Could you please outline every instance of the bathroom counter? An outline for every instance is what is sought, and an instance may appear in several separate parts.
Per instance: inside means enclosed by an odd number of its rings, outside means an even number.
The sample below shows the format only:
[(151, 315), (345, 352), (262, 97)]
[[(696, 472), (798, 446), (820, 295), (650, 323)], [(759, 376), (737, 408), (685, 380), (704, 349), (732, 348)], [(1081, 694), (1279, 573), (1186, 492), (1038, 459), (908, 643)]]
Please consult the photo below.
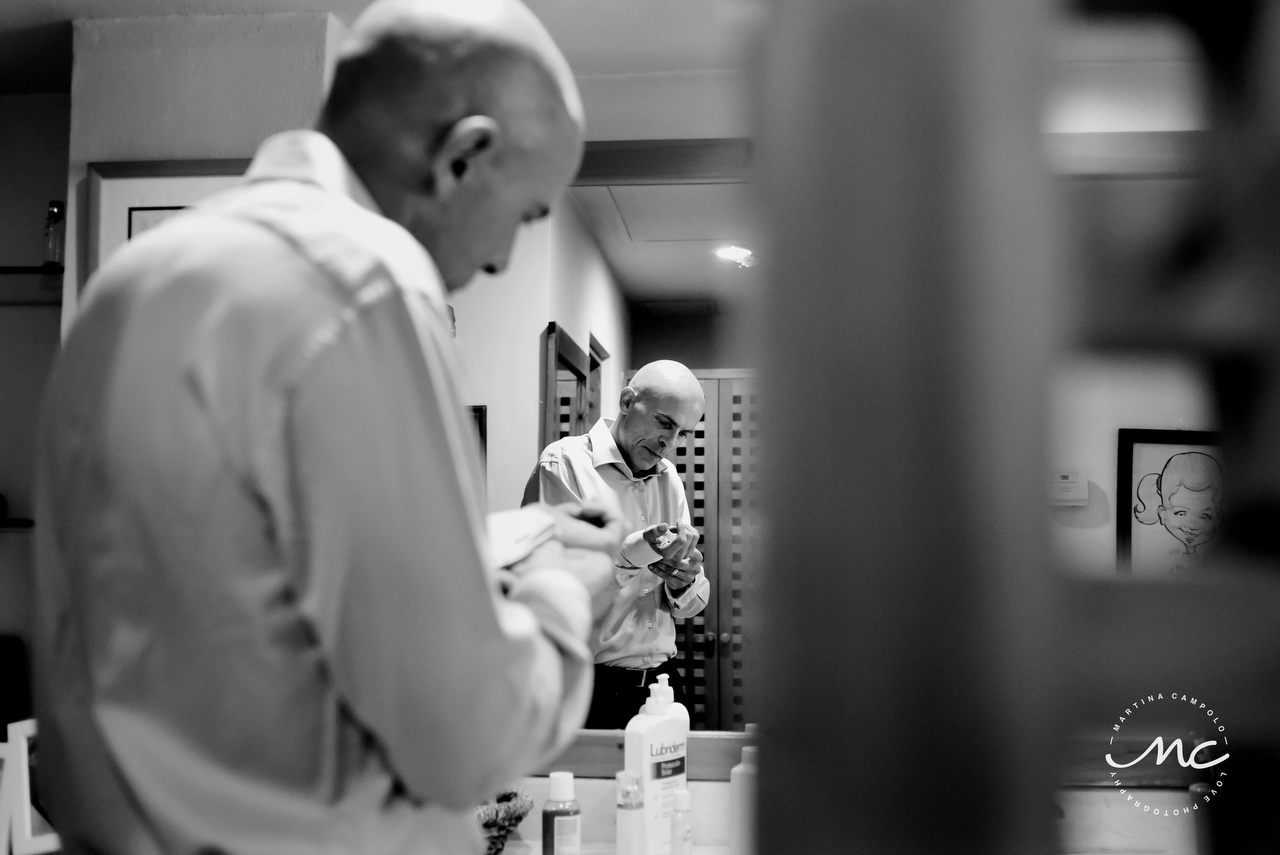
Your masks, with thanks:
[[(503, 855), (541, 855), (542, 849), (540, 841), (510, 840), (503, 850)], [(610, 843), (592, 843), (584, 842), (580, 851), (582, 855), (615, 855), (615, 846)], [(692, 848), (694, 855), (728, 855), (728, 846), (716, 846), (696, 845)]]

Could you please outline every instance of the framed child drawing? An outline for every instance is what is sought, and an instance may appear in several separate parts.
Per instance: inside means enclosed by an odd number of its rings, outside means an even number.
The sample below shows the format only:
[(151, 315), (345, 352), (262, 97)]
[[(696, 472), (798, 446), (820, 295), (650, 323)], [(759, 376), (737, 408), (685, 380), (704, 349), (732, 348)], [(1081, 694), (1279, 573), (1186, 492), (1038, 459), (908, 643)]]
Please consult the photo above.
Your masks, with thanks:
[(1117, 506), (1117, 572), (1148, 577), (1170, 577), (1195, 571), (1217, 544), (1223, 495), (1221, 457), (1218, 435), (1211, 431), (1120, 429), (1118, 441)]

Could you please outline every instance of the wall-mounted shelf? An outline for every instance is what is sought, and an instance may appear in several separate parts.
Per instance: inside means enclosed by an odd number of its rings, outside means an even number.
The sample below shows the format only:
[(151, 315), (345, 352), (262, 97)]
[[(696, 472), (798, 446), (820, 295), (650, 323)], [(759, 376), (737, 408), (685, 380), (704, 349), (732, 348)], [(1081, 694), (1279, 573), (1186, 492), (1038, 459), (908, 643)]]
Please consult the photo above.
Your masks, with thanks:
[(0, 306), (35, 305), (60, 305), (62, 298), (62, 278), (65, 268), (60, 263), (35, 266), (0, 266)]
[(0, 275), (34, 274), (45, 275), (62, 275), (65, 269), (62, 264), (48, 264), (37, 266), (0, 266)]

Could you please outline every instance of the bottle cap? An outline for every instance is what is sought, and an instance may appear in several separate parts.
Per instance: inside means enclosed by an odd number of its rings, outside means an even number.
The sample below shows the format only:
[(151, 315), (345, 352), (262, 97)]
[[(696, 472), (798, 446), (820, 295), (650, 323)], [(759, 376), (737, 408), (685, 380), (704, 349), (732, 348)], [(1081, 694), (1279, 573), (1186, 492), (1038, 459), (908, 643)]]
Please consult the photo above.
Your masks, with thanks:
[(742, 764), (754, 767), (757, 762), (758, 748), (755, 746), (745, 746), (742, 750)]
[(549, 776), (550, 783), (548, 801), (555, 802), (565, 802), (574, 800), (574, 784), (573, 773), (568, 771), (552, 771)]
[(616, 804), (621, 807), (634, 808), (643, 806), (643, 795), (641, 790), (639, 777), (636, 773), (624, 770), (616, 773)]
[(668, 684), (669, 676), (665, 674), (659, 674), (654, 683), (650, 684), (649, 691), (649, 698), (642, 711), (652, 714), (660, 714), (665, 712), (674, 699), (674, 691)]
[(624, 795), (638, 793), (640, 789), (640, 785), (639, 776), (634, 772), (624, 770), (616, 773), (617, 792), (620, 802)]
[(674, 794), (674, 808), (678, 811), (687, 811), (691, 810), (691, 793), (686, 789), (679, 789)]

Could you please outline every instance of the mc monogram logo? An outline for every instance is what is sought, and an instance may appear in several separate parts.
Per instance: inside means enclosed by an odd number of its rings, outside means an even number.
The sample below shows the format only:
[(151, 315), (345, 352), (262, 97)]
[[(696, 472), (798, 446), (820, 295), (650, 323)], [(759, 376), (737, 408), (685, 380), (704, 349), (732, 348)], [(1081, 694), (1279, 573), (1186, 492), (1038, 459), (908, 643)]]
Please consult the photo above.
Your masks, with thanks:
[(60, 850), (60, 841), (57, 833), (47, 833), (36, 836), (33, 832), (33, 809), (31, 805), (29, 769), (29, 740), (36, 735), (36, 721), (28, 720), (8, 724), (8, 741), (0, 744), (0, 821), (0, 855), (11, 851), (13, 855), (41, 855)]

